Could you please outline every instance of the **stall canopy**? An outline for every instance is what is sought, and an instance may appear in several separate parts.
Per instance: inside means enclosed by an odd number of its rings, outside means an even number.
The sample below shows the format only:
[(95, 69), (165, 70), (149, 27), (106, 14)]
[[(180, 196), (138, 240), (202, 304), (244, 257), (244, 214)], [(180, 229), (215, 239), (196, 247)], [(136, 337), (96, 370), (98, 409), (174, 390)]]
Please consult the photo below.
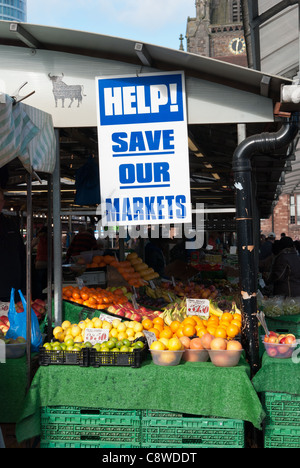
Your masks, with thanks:
[(14, 98), (2, 93), (0, 97), (0, 168), (19, 158), (24, 168), (30, 173), (34, 172), (53, 173), (55, 166), (55, 154), (56, 143), (52, 119), (52, 116), (40, 110), (19, 102)]
[[(61, 210), (75, 210), (75, 174), (91, 155), (98, 158), (98, 150), (95, 87), (95, 76), (150, 73), (160, 71), (183, 70), (186, 76), (191, 184), (191, 192), (193, 207), (198, 203), (203, 203), (213, 208), (235, 208), (234, 183), (232, 169), (232, 157), (240, 139), (239, 124), (245, 125), (245, 136), (276, 131), (281, 125), (281, 120), (274, 116), (274, 107), (280, 99), (280, 89), (283, 84), (292, 84), (290, 79), (264, 73), (201, 56), (135, 41), (79, 31), (0, 21), (0, 43), (1, 77), (10, 93), (10, 86), (15, 86), (13, 77), (20, 77), (20, 69), (30, 88), (35, 90), (35, 94), (28, 99), (29, 104), (52, 115), (54, 127), (59, 129), (59, 149), (62, 181), (61, 190)], [(274, 201), (278, 196), (277, 190), (288, 163), (285, 158), (293, 158), (294, 147), (280, 149), (276, 154), (256, 154), (253, 163), (253, 172), (256, 178), (256, 197), (260, 217), (269, 217)], [(24, 201), (25, 193), (20, 194), (20, 184), (25, 182), (17, 160), (11, 163), (8, 189), (14, 192), (14, 201), (19, 207)], [(81, 85), (79, 99), (60, 99), (55, 92), (58, 82), (67, 85)], [(47, 210), (47, 201), (43, 190), (33, 189), (33, 205), (41, 210)]]

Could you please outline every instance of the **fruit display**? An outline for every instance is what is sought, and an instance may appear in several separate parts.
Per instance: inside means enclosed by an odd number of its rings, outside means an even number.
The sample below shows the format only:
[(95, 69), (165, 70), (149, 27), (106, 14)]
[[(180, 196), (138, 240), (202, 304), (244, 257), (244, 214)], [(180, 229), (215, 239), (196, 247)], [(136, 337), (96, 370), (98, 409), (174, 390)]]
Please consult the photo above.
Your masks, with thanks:
[(211, 361), (216, 367), (232, 367), (236, 366), (239, 362), (243, 350), (242, 346), (240, 342), (236, 340), (230, 340), (218, 337), (216, 337), (208, 333), (201, 337), (201, 343), (203, 348), (207, 350)]
[(275, 297), (273, 298), (267, 298), (262, 300), (261, 307), (264, 312), (265, 316), (271, 318), (283, 316), (291, 316), (300, 315), (300, 302), (299, 298), (291, 298)]
[(159, 274), (152, 269), (154, 268), (151, 268), (139, 257), (137, 253), (133, 252), (127, 255), (126, 259), (130, 264), (134, 271), (139, 274), (142, 279), (147, 282), (159, 278)]
[(92, 287), (84, 286), (80, 288), (76, 286), (68, 285), (70, 286), (64, 286), (62, 290), (62, 298), (69, 301), (94, 309), (99, 310), (103, 310), (113, 305), (120, 305), (126, 303), (128, 299), (123, 288), (117, 288), (113, 291), (99, 287)]
[(297, 346), (297, 340), (294, 334), (282, 334), (271, 331), (270, 330), (269, 335), (265, 335), (263, 338), (263, 342), (268, 356), (275, 358), (290, 358), (295, 350)]
[(130, 341), (126, 338), (119, 340), (115, 337), (111, 337), (110, 339), (101, 343), (98, 343), (92, 346), (95, 350), (99, 352), (119, 352), (123, 353), (134, 352), (135, 350), (139, 350), (144, 349), (145, 345), (144, 342), (139, 340), (134, 342), (135, 341)]
[(0, 334), (5, 335), (9, 329), (10, 325), (8, 317), (6, 315), (2, 315), (1, 317), (0, 315)]
[(151, 320), (157, 316), (161, 315), (161, 311), (154, 311), (151, 309), (147, 309), (146, 307), (137, 305), (136, 308), (131, 302), (127, 302), (122, 305), (114, 305), (107, 308), (107, 311), (111, 314), (120, 316), (120, 317), (140, 322), (146, 318)]
[(138, 302), (145, 306), (147, 306), (156, 309), (162, 309), (168, 305), (168, 304), (172, 304), (176, 302), (180, 303), (182, 299), (176, 296), (176, 294), (172, 291), (168, 291), (161, 287), (157, 287), (153, 288), (149, 286), (145, 286), (138, 289), (137, 294), (137, 298)]
[(162, 282), (162, 286), (165, 290), (174, 292), (177, 296), (181, 297), (185, 297), (203, 299), (209, 299), (214, 300), (219, 296), (219, 292), (215, 285), (206, 286), (206, 285), (193, 282), (186, 284), (182, 282), (177, 282), (174, 284), (170, 282)]

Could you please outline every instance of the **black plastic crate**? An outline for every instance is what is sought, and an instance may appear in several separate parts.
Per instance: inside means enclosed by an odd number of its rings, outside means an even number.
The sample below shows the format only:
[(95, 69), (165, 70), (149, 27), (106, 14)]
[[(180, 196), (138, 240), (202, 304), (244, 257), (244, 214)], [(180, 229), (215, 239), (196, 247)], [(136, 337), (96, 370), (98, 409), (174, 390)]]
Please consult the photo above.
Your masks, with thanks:
[(39, 347), (39, 365), (43, 366), (54, 365), (74, 365), (82, 367), (88, 367), (89, 365), (90, 357), (89, 359), (90, 354), (88, 348), (83, 348), (79, 351), (75, 351), (59, 350), (60, 351), (52, 350), (48, 350), (43, 347)]
[(89, 349), (90, 366), (94, 367), (109, 366), (126, 366), (134, 368), (140, 368), (145, 356), (145, 350), (141, 349), (137, 349), (131, 352), (111, 352), (113, 351), (106, 352), (98, 351), (93, 348)]

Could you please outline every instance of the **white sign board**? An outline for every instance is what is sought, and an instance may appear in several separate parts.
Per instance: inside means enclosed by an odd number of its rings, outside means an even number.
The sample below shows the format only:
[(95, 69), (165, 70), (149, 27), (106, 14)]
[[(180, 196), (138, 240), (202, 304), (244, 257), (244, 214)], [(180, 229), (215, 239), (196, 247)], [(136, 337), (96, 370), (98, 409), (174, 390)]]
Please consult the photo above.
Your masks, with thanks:
[(196, 315), (201, 316), (205, 318), (209, 318), (209, 308), (210, 304), (209, 300), (205, 299), (187, 299), (186, 304), (187, 302), (187, 315)]
[(115, 77), (96, 77), (98, 124), (99, 158), (101, 197), (102, 224), (108, 226), (120, 226), (175, 223), (191, 223), (191, 213), (189, 160), (185, 81), (183, 72), (158, 73)]
[(86, 328), (85, 331), (84, 342), (89, 342), (93, 345), (96, 343), (101, 343), (109, 340), (109, 331), (108, 329), (104, 329), (96, 328), (98, 329), (92, 328)]

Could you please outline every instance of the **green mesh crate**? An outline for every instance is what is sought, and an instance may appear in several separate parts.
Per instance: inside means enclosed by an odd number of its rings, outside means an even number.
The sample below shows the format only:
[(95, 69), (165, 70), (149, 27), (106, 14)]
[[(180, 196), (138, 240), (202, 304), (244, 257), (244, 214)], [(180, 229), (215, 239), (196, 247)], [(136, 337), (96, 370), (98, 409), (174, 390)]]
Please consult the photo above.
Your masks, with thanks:
[(263, 402), (266, 414), (266, 425), (285, 426), (291, 426), (300, 428), (300, 395), (293, 395), (285, 393), (279, 393), (265, 392), (263, 398)]
[[(140, 444), (141, 432), (141, 420), (140, 416), (131, 416), (120, 414), (116, 414), (114, 410), (107, 411), (107, 410), (96, 412), (90, 409), (82, 409), (79, 411), (78, 409), (70, 413), (62, 412), (41, 411), (41, 442), (48, 441), (52, 442), (56, 441), (67, 442), (65, 441), (98, 443), (133, 444)], [(109, 412), (114, 414), (106, 414)]]
[(300, 431), (298, 428), (278, 426), (266, 426), (264, 433), (264, 448), (280, 449), (289, 448), (300, 448)]
[(117, 416), (128, 416), (141, 417), (141, 410), (133, 409), (123, 409), (101, 408), (81, 407), (67, 406), (51, 406), (47, 407), (41, 407), (41, 415), (49, 415), (56, 414), (65, 415), (63, 414), (72, 415), (78, 415), (82, 414), (86, 415), (90, 414), (99, 415), (106, 416), (104, 415)]
[(136, 449), (140, 448), (140, 444), (116, 443), (97, 442), (81, 441), (76, 442), (68, 441), (51, 441), (43, 440), (40, 444), (40, 449), (57, 448), (85, 448), (108, 449), (106, 448), (115, 449)]
[(156, 418), (181, 418), (183, 417), (183, 413), (165, 411), (161, 410), (147, 409), (142, 409), (141, 411), (141, 415), (142, 417), (151, 418), (151, 417)]
[(239, 420), (195, 417), (184, 417), (182, 418), (142, 418), (141, 434), (142, 440), (142, 448), (149, 445), (158, 444), (162, 447), (179, 447), (196, 446), (199, 448), (245, 448), (245, 427), (244, 422)]

